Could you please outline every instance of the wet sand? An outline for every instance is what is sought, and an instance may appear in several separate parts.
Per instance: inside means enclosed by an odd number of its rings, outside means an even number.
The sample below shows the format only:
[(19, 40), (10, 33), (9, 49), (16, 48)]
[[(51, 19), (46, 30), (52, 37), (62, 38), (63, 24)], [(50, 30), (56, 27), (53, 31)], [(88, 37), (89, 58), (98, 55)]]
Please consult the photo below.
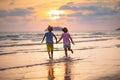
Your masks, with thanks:
[[(55, 55), (53, 56), (56, 57), (52, 60), (46, 59), (48, 56), (45, 51), (41, 54), (44, 54), (41, 56), (40, 54), (42, 53), (38, 53), (30, 54), (30, 53), (22, 55), (24, 54), (20, 53), (22, 54), (16, 54), (7, 56), (7, 55), (1, 58), (0, 59), (1, 65), (0, 76), (0, 80), (120, 80), (120, 53), (119, 55), (120, 49), (116, 47), (112, 48), (103, 48), (87, 50), (79, 51), (81, 50), (76, 50), (75, 49), (74, 54), (69, 53), (71, 57), (72, 58), (67, 59), (67, 60), (63, 57), (61, 56), (64, 56), (64, 52), (62, 51), (54, 52)], [(61, 57), (58, 57), (58, 53), (59, 55)], [(10, 64), (12, 65), (9, 65)], [(3, 67), (5, 68), (2, 68)]]
[[(48, 57), (48, 55), (46, 51), (46, 46), (45, 44), (41, 45), (31, 45), (31, 43), (26, 45), (21, 45), (23, 44), (24, 41), (16, 41), (19, 43), (21, 42), (22, 44), (18, 45), (16, 44), (13, 46), (6, 46), (6, 44), (0, 48), (2, 53), (0, 53), (0, 80), (120, 80), (120, 40), (119, 36), (112, 35), (101, 35), (100, 40), (99, 37), (91, 38), (86, 34), (86, 35), (89, 38), (82, 38), (78, 36), (74, 36), (75, 41), (75, 45), (72, 45), (72, 48), (74, 52), (74, 54), (71, 54), (69, 51), (69, 58), (67, 59), (66, 60), (64, 56), (63, 46), (60, 42), (60, 44), (55, 44), (54, 58), (53, 60), (49, 60)], [(29, 42), (27, 41), (25, 41), (25, 43)], [(84, 37), (85, 35), (81, 35)]]

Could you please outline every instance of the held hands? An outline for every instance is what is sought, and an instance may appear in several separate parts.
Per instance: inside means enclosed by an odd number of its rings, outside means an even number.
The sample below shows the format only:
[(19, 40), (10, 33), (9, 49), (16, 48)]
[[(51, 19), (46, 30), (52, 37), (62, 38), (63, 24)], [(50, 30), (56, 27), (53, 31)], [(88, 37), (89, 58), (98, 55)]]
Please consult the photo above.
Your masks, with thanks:
[(60, 42), (58, 41), (56, 41), (56, 44)]

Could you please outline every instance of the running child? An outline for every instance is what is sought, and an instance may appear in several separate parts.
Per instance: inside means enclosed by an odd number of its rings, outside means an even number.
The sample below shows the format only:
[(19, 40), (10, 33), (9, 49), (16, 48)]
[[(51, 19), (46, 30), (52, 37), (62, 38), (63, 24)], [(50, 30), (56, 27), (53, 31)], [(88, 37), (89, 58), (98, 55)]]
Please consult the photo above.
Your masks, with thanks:
[(54, 44), (53, 40), (53, 36), (55, 39), (57, 44), (57, 38), (52, 31), (53, 31), (53, 27), (49, 25), (48, 28), (48, 32), (44, 33), (46, 34), (44, 35), (42, 41), (41, 42), (42, 44), (44, 40), (46, 37), (46, 45), (49, 57), (49, 59), (53, 59), (53, 53), (54, 45), (52, 44)]
[(68, 29), (67, 28), (63, 28), (62, 30), (64, 33), (63, 32), (60, 38), (57, 42), (57, 43), (61, 41), (62, 38), (63, 40), (63, 45), (65, 53), (65, 56), (68, 57), (68, 53), (67, 52), (68, 50), (72, 52), (70, 53), (73, 53), (73, 50), (71, 48), (71, 43), (70, 45), (71, 41), (73, 45), (74, 43), (72, 39), (72, 38), (68, 32)]

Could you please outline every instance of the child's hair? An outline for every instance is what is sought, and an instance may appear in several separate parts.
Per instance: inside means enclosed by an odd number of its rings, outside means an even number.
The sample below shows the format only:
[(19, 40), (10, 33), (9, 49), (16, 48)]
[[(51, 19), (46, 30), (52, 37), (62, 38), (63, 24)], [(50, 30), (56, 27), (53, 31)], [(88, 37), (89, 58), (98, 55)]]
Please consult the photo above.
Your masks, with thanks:
[(48, 31), (51, 31), (49, 32), (53, 31), (53, 27), (49, 25), (48, 27)]
[(65, 26), (62, 30), (64, 32), (68, 32), (68, 30)]

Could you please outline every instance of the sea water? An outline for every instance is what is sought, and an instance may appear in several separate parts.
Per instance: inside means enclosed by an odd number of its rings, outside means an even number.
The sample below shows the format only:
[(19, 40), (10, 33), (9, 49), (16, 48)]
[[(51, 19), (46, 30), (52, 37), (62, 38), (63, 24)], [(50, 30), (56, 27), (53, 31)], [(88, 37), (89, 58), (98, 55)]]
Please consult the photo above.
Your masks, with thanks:
[[(44, 34), (44, 32), (20, 32), (22, 33), (16, 32), (10, 32), (12, 33), (5, 32), (7, 33), (2, 32), (1, 34), (0, 32), (0, 55), (18, 54), (21, 53), (27, 53), (42, 52), (46, 51), (46, 46), (44, 47), (41, 45), (45, 45), (45, 40), (43, 44), (41, 44), (41, 40)], [(92, 31), (90, 32), (70, 32), (71, 35), (75, 43), (75, 44), (84, 43), (96, 42), (101, 41), (105, 41), (115, 39), (120, 40), (120, 32), (118, 31)], [(91, 46), (93, 45), (89, 46), (91, 45), (82, 46), (78, 45), (80, 46), (73, 49), (77, 50), (81, 49), (80, 50), (84, 49), (82, 50), (89, 48), (99, 47), (101, 45)], [(62, 44), (62, 40), (59, 44), (55, 44), (58, 46), (53, 50), (58, 51), (63, 50), (62, 47), (63, 47)], [(55, 32), (58, 39), (60, 38), (61, 34), (61, 32), (57, 32), (57, 33)], [(120, 43), (119, 43), (115, 46), (119, 47)], [(32, 47), (33, 46), (35, 47)]]
[[(58, 44), (54, 43), (54, 54), (53, 61), (49, 60), (45, 43), (45, 41), (41, 44), (42, 37), (44, 36), (44, 32), (1, 32), (0, 35), (0, 80), (49, 80), (50, 76), (56, 80), (100, 80), (98, 79), (92, 79), (94, 78), (98, 78), (100, 77), (105, 78), (105, 76), (110, 76), (113, 74), (114, 74), (118, 75), (120, 71), (120, 53), (120, 31), (87, 31), (83, 32), (79, 31), (81, 32), (69, 32), (72, 38), (75, 43), (75, 45), (70, 44), (74, 52), (72, 55), (69, 51), (68, 53), (69, 59), (66, 60), (65, 57), (62, 40)], [(58, 39), (61, 37), (62, 32), (54, 32)], [(115, 80), (115, 78), (113, 79), (110, 77), (110, 79), (114, 80)], [(100, 79), (103, 80), (107, 80), (105, 79)], [(55, 38), (54, 41), (55, 43)]]

